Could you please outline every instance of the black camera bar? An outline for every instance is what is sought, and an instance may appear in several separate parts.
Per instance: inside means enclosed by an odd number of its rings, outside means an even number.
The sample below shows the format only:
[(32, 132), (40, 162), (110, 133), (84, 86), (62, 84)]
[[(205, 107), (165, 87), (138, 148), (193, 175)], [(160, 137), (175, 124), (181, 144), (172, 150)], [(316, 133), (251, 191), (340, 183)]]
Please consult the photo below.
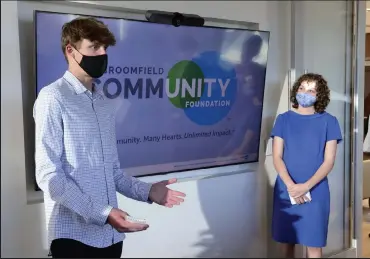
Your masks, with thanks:
[(201, 27), (203, 26), (205, 22), (204, 18), (198, 15), (190, 14), (183, 14), (176, 12), (157, 11), (155, 10), (148, 10), (145, 15), (146, 19), (150, 22), (155, 23), (165, 24), (174, 25), (172, 26), (178, 27), (182, 25), (186, 26)]

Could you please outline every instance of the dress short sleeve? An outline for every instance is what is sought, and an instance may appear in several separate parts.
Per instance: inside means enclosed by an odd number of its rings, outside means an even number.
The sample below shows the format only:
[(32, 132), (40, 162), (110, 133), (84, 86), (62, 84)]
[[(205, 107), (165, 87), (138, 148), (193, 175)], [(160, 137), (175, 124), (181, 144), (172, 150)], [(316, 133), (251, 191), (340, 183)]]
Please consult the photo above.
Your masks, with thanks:
[(367, 136), (366, 134), (365, 138), (363, 145), (363, 152), (370, 152), (370, 117), (369, 115), (368, 123), (368, 127)]
[(274, 126), (271, 133), (271, 138), (275, 138), (273, 137), (277, 136), (281, 138), (284, 139), (284, 130), (283, 132), (284, 123), (282, 115), (281, 114), (277, 116)]
[(340, 143), (342, 140), (342, 136), (341, 131), (337, 118), (333, 116), (329, 119), (327, 129), (327, 137), (326, 141), (337, 140), (337, 143)]

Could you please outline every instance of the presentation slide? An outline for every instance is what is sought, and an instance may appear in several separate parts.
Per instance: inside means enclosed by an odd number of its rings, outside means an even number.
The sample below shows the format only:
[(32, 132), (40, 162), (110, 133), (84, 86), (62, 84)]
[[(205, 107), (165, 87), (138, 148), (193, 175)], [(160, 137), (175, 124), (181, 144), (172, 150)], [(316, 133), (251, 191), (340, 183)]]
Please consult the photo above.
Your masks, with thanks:
[[(258, 162), (259, 145), (267, 60), (269, 32), (209, 27), (174, 26), (122, 19), (96, 17), (106, 24), (118, 40), (116, 46), (108, 48), (108, 68), (104, 75), (94, 82), (96, 86), (102, 88), (108, 101), (114, 102), (116, 109), (116, 128), (117, 146), (121, 167), (134, 176), (147, 175), (243, 163)], [(45, 86), (62, 77), (67, 68), (67, 64), (61, 49), (61, 31), (63, 24), (80, 15), (36, 11), (35, 15), (36, 37), (36, 88), (37, 93)]]

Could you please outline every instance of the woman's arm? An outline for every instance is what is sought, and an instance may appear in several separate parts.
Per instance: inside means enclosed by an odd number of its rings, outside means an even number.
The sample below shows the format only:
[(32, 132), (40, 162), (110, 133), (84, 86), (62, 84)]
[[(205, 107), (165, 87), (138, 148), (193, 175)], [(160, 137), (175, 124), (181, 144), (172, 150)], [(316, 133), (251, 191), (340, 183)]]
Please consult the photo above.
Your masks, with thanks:
[(275, 169), (287, 187), (291, 186), (295, 184), (291, 178), (288, 172), (285, 164), (282, 158), (283, 156), (284, 140), (281, 138), (277, 136), (276, 135), (273, 139), (273, 162)]
[(295, 198), (304, 195), (312, 188), (328, 175), (332, 169), (334, 165), (336, 153), (337, 145), (337, 140), (331, 140), (327, 142), (326, 143), (324, 157), (324, 161), (316, 172), (309, 180), (302, 184), (296, 184), (288, 187), (288, 191), (291, 196)]
[(312, 188), (328, 175), (332, 169), (333, 168), (336, 156), (337, 144), (337, 140), (332, 140), (327, 142), (326, 142), (324, 158), (324, 162), (322, 164), (316, 172), (306, 183), (308, 189)]

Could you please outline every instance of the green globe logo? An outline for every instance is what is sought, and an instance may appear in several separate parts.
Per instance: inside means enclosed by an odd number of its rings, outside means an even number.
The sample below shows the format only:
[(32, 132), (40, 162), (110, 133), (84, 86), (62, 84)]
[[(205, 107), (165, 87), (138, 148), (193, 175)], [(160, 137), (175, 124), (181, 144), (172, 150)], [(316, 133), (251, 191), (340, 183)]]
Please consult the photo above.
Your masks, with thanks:
[[(170, 101), (175, 107), (183, 109), (186, 108), (186, 103), (199, 101), (204, 91), (204, 86), (203, 88), (204, 80), (204, 75), (200, 67), (193, 61), (184, 60), (175, 64), (169, 71), (167, 77), (169, 81), (168, 89), (170, 93), (173, 93), (174, 97), (168, 97)], [(189, 92), (193, 91), (193, 97)]]

